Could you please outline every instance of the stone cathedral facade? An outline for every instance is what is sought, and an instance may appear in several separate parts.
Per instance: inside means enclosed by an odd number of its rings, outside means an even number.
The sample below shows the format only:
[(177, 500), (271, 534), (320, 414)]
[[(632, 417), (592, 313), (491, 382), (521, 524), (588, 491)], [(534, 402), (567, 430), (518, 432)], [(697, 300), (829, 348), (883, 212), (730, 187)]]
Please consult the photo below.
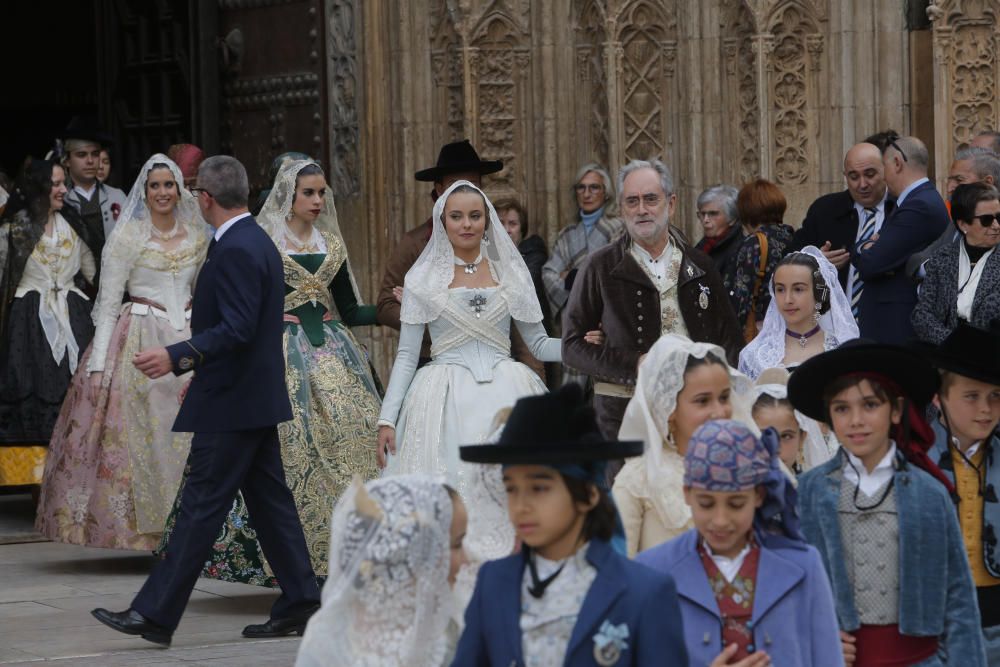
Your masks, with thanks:
[[(440, 144), (468, 136), (484, 158), (504, 160), (505, 170), (484, 182), (491, 196), (516, 195), (527, 205), (533, 231), (549, 242), (576, 214), (570, 185), (578, 166), (594, 160), (613, 171), (632, 158), (661, 157), (673, 170), (679, 202), (673, 223), (697, 240), (694, 199), (702, 189), (717, 182), (739, 185), (760, 175), (778, 183), (790, 201), (786, 222), (798, 227), (809, 203), (818, 195), (843, 188), (842, 157), (848, 147), (873, 132), (889, 128), (922, 137), (935, 157), (934, 176), (942, 186), (953, 152), (976, 132), (1000, 126), (997, 100), (1000, 0), (946, 0), (915, 2), (900, 0), (410, 0), (403, 2), (327, 0), (329, 115), (336, 136), (327, 159), (343, 180), (334, 185), (347, 242), (366, 297), (375, 297), (384, 261), (402, 232), (427, 218), (432, 207), (427, 185), (413, 180), (413, 172), (434, 163)], [(371, 341), (383, 371), (392, 357), (394, 335), (376, 330)]]

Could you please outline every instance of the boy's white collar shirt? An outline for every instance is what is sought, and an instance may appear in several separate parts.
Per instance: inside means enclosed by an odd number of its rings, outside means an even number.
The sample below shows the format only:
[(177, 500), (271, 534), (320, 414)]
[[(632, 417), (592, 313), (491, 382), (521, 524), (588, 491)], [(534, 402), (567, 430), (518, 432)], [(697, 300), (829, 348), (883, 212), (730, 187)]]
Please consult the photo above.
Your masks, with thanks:
[(713, 561), (726, 580), (731, 583), (738, 573), (751, 549), (751, 545), (749, 540), (742, 550), (733, 558), (715, 554), (708, 543), (704, 539), (702, 543), (706, 552)]
[(889, 450), (872, 471), (868, 472), (861, 459), (857, 457), (844, 448), (847, 460), (843, 467), (844, 478), (859, 488), (866, 496), (871, 497), (893, 477), (895, 471), (894, 462), (897, 449), (895, 443), (891, 441)]

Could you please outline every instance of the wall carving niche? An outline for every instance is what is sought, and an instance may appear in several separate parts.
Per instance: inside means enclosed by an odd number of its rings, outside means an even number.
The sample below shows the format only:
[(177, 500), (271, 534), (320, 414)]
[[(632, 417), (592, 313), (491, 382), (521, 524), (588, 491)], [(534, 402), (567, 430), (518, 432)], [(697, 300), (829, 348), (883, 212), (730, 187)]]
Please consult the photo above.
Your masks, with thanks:
[(933, 28), (935, 106), (935, 151), (937, 155), (950, 155), (981, 131), (998, 129), (998, 110), (996, 96), (1000, 74), (996, 52), (1000, 44), (1000, 33), (996, 24), (1000, 18), (1000, 2), (996, 0), (947, 0), (932, 3), (927, 14), (934, 19)]

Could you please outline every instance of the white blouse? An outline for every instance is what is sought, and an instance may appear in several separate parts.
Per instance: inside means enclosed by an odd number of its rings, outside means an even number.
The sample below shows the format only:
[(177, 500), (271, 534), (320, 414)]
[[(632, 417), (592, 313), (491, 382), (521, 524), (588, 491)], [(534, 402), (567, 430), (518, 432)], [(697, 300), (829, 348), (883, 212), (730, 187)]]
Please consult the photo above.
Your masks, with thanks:
[(80, 347), (74, 337), (69, 317), (68, 296), (71, 292), (88, 301), (88, 297), (75, 286), (74, 277), (80, 272), (88, 282), (92, 282), (96, 274), (96, 263), (92, 253), (73, 230), (63, 216), (56, 212), (51, 236), (43, 233), (27, 261), (14, 297), (21, 298), (33, 291), (40, 294), (39, 311), (39, 320), (55, 361), (58, 365), (67, 354), (71, 373), (76, 371)]

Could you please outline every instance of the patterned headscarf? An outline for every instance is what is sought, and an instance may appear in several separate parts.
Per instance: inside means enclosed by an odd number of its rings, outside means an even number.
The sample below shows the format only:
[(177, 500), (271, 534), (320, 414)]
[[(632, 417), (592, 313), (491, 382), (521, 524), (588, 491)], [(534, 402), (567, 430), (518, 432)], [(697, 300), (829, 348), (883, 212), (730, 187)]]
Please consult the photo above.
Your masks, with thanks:
[(804, 540), (799, 530), (799, 521), (796, 509), (797, 494), (789, 479), (780, 468), (778, 452), (780, 440), (774, 429), (767, 428), (758, 439), (744, 423), (732, 420), (710, 420), (696, 430), (689, 441), (684, 463), (684, 486), (714, 492), (737, 492), (763, 486), (766, 493), (762, 506), (757, 510), (754, 521), (755, 529), (764, 536), (778, 534), (799, 541)]

